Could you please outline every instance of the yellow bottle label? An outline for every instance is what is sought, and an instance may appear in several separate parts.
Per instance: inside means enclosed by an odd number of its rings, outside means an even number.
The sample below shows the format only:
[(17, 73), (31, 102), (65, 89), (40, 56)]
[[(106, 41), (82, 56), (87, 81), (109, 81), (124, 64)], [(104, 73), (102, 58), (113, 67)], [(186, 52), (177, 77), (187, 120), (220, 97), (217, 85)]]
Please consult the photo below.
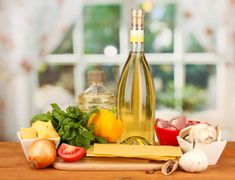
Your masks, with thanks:
[(142, 43), (140, 42), (144, 42), (144, 31), (142, 30), (137, 30), (133, 29), (132, 31), (131, 29), (130, 36), (130, 42), (136, 43), (138, 42)]

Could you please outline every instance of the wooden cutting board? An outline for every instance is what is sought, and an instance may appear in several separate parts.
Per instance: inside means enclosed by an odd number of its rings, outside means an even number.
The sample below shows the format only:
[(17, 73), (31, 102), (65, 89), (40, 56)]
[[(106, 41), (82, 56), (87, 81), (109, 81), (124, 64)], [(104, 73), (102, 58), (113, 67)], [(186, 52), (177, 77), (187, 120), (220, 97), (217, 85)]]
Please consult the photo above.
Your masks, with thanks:
[(99, 158), (95, 157), (90, 158), (86, 157), (76, 162), (72, 162), (72, 163), (65, 162), (59, 158), (57, 158), (56, 162), (53, 164), (54, 168), (61, 170), (79, 170), (83, 171), (88, 170), (146, 170), (160, 170), (162, 166), (164, 163), (163, 162), (159, 162), (146, 160), (139, 159), (123, 158), (116, 158), (112, 157), (112, 158), (105, 157)]

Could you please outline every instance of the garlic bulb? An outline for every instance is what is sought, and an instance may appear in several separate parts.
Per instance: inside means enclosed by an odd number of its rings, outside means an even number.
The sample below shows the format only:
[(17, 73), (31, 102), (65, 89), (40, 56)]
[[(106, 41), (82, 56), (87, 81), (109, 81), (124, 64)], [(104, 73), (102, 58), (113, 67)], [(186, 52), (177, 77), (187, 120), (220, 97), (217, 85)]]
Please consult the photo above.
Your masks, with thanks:
[(217, 140), (217, 132), (215, 128), (207, 124), (198, 124), (194, 126), (193, 126), (190, 131), (189, 134), (189, 139), (190, 143), (199, 143), (208, 144), (212, 143), (212, 142)]
[(179, 161), (179, 164), (181, 168), (187, 172), (200, 172), (205, 170), (208, 166), (208, 160), (204, 152), (198, 149), (194, 149), (182, 155)]

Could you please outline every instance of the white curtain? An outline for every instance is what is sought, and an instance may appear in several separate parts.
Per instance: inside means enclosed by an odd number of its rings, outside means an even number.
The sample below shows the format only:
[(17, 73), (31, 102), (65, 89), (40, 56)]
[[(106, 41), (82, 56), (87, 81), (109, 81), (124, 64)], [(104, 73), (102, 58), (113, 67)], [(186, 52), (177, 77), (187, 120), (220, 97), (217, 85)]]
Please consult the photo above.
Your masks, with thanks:
[(219, 0), (218, 8), (220, 11), (220, 18), (221, 26), (223, 26), (226, 31), (226, 35), (225, 39), (226, 43), (226, 47), (225, 48), (226, 54), (224, 55), (226, 60), (226, 71), (225, 75), (226, 77), (225, 88), (227, 93), (224, 98), (226, 99), (226, 101), (224, 107), (224, 112), (226, 112), (223, 121), (227, 121), (226, 126), (228, 132), (227, 136), (230, 137), (229, 140), (234, 140), (235, 138), (235, 132), (234, 134), (235, 124), (234, 122), (235, 118), (235, 66), (235, 15), (235, 0)]
[(63, 37), (66, 32), (76, 20), (79, 12), (80, 0), (24, 0), (0, 0), (0, 140), (15, 140), (15, 134), (19, 129), (21, 127), (26, 127), (29, 125), (30, 107), (31, 105), (29, 100), (30, 90), (30, 78), (38, 63), (41, 60), (56, 47)]
[[(193, 32), (203, 47), (208, 51), (213, 50), (213, 47), (215, 47), (215, 43), (219, 45), (216, 50), (221, 56), (221, 60), (225, 60), (225, 64), (224, 66), (219, 66), (221, 73), (221, 67), (223, 72), (223, 80), (225, 81), (220, 81), (220, 89), (222, 89), (223, 96), (222, 109), (222, 115), (215, 114), (220, 117), (218, 117), (221, 123), (224, 137), (229, 140), (235, 140), (235, 132), (234, 134), (235, 124), (234, 122), (235, 118), (235, 53), (235, 0), (205, 0), (201, 1), (193, 0), (179, 0), (181, 10), (185, 15), (185, 19), (183, 20), (181, 25), (185, 27), (186, 31)], [(214, 42), (213, 37), (214, 30), (217, 31), (215, 39), (220, 41), (218, 42)], [(189, 23), (186, 19), (190, 19)]]

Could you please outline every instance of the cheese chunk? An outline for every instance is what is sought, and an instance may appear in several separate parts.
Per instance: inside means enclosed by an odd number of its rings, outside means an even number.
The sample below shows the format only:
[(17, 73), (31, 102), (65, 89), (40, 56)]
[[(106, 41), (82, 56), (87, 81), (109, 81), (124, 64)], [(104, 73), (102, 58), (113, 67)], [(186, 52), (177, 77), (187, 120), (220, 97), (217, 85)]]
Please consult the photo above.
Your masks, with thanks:
[(36, 132), (34, 128), (21, 128), (20, 133), (20, 134), (23, 140), (24, 139), (32, 139), (37, 138), (37, 136)]
[(32, 128), (34, 128), (37, 134), (38, 133), (43, 132), (46, 128), (47, 130), (48, 124), (48, 122), (38, 121), (37, 121), (32, 124)]
[(116, 144), (95, 144), (93, 148), (93, 153), (88, 154), (88, 156), (93, 156), (114, 157), (127, 157), (138, 158), (154, 160), (163, 161), (176, 159), (182, 155), (182, 153), (180, 147), (170, 146), (156, 146), (140, 145), (136, 145)]
[(45, 131), (40, 131), (38, 134), (38, 138), (58, 138), (59, 136), (57, 132), (53, 129), (46, 128), (46, 129), (43, 130)]
[(38, 138), (58, 138), (59, 136), (52, 124), (51, 121), (46, 122), (40, 121), (35, 121), (37, 122), (33, 123), (32, 128), (34, 128), (37, 134)]
[(48, 121), (47, 127), (48, 129), (52, 129), (55, 130), (55, 129), (52, 124), (51, 121)]

